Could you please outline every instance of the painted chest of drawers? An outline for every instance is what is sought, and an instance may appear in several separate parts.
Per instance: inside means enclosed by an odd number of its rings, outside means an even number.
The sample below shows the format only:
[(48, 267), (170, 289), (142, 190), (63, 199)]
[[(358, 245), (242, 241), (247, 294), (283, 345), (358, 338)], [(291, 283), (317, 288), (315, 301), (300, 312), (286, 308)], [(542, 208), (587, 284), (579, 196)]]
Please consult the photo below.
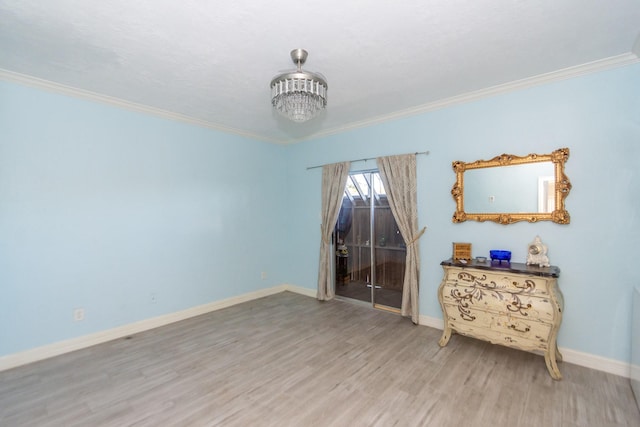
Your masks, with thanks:
[(489, 261), (482, 263), (470, 260), (465, 264), (451, 260), (441, 262), (444, 272), (444, 276), (438, 290), (438, 297), (443, 312), (444, 330), (439, 342), (440, 346), (446, 346), (452, 334), (456, 333), (514, 348), (543, 354), (547, 368), (552, 378), (558, 380), (562, 378), (556, 362), (563, 360), (557, 346), (557, 335), (562, 320), (563, 298), (557, 284), (560, 271), (557, 267), (540, 267), (517, 263), (496, 264)]

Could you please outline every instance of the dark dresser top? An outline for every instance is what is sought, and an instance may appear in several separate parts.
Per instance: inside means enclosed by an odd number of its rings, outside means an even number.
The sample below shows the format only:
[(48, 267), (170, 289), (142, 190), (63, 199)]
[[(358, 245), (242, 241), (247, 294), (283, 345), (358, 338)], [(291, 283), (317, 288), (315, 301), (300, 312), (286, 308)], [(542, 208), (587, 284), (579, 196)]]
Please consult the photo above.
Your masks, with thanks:
[(504, 261), (500, 262), (488, 259), (484, 262), (479, 262), (474, 259), (470, 260), (465, 263), (449, 259), (441, 262), (441, 265), (446, 266), (451, 266), (467, 268), (472, 268), (491, 271), (501, 271), (515, 273), (535, 275), (545, 277), (552, 277), (557, 278), (560, 274), (560, 270), (557, 266), (541, 267), (534, 265), (528, 265), (524, 263), (508, 262)]

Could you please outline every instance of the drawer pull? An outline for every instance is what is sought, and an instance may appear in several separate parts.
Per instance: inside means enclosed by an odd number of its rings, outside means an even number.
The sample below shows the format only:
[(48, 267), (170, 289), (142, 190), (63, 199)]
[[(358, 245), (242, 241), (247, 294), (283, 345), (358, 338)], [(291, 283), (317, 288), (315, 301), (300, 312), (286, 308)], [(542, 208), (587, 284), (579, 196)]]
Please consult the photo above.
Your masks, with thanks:
[(527, 308), (527, 309), (532, 307), (532, 305), (530, 304), (526, 304), (526, 306), (522, 304), (519, 303), (519, 301), (512, 301), (511, 305), (518, 307), (522, 309)]
[(519, 313), (523, 315), (524, 316), (528, 316), (527, 310), (531, 309), (532, 307), (533, 306), (529, 303), (527, 304), (523, 304), (518, 297), (514, 295), (514, 300), (509, 304), (506, 307), (510, 312)]
[(528, 332), (530, 331), (530, 327), (528, 327), (528, 326), (523, 329), (519, 329), (515, 324), (511, 324), (510, 326), (509, 324), (509, 328), (514, 330), (518, 332)]

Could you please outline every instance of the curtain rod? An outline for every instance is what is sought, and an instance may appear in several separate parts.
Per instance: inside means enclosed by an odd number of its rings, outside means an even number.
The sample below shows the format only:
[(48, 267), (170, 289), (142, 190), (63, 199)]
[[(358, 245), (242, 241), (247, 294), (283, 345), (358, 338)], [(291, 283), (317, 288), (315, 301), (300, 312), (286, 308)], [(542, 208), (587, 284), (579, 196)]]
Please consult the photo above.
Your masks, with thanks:
[[(350, 163), (360, 162), (365, 161), (374, 160), (378, 158), (376, 157), (373, 157), (369, 158), (365, 158), (354, 160), (350, 160)], [(339, 163), (340, 162), (336, 162), (334, 163), (329, 163), (321, 165), (307, 167), (306, 170), (309, 170), (323, 167), (323, 166), (331, 164)], [(428, 151), (423, 151), (425, 152), (420, 152), (410, 153), (408, 154), (421, 155), (428, 155), (431, 153)]]

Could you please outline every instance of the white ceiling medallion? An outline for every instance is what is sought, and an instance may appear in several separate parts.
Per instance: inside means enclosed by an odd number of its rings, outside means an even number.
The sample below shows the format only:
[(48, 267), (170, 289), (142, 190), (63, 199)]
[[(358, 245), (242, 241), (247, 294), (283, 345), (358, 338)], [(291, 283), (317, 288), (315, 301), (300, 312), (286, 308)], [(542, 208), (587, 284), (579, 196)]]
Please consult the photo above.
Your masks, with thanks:
[(291, 52), (291, 58), (297, 66), (297, 70), (286, 72), (273, 78), (270, 85), (273, 106), (279, 113), (295, 122), (304, 122), (316, 116), (327, 107), (327, 83), (323, 75), (302, 70), (302, 66), (305, 62), (308, 55), (307, 51), (303, 49), (296, 49)]

